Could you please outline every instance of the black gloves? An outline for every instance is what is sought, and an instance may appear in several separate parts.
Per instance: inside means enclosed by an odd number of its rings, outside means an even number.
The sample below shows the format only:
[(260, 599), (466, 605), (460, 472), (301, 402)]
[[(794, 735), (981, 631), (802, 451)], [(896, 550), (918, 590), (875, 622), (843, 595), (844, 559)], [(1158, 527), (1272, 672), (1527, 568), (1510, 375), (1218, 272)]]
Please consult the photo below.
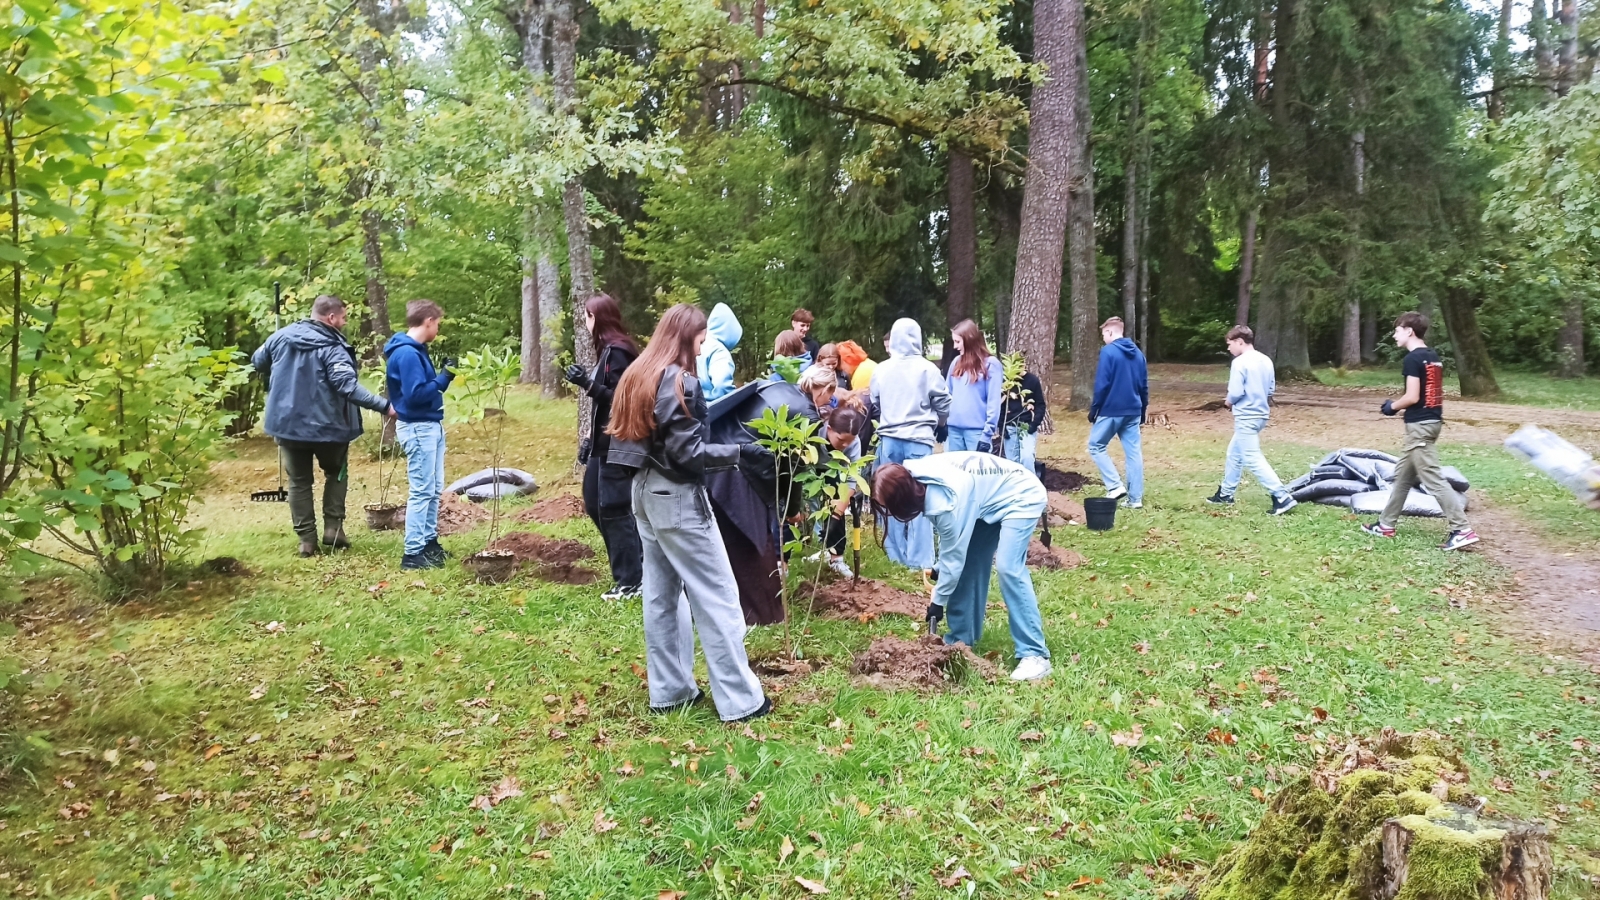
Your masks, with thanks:
[(591, 386), (591, 379), (588, 373), (578, 365), (571, 365), (564, 370), (564, 377), (567, 382), (581, 389), (586, 390)]
[(947, 442), (948, 438), (948, 427), (946, 424), (936, 425), (935, 436), (936, 443), (942, 444)]
[(453, 370), (459, 361), (454, 357), (447, 357), (442, 360), (440, 368), (445, 371), (453, 373)]
[(1091, 424), (1095, 423), (1097, 419), (1096, 412), (1092, 410), (1088, 412), (1086, 417), (1088, 422)]
[(1398, 411), (1393, 406), (1393, 401), (1390, 399), (1386, 399), (1380, 407), (1380, 412), (1386, 416), (1392, 416), (1396, 415)]
[(756, 443), (739, 444), (738, 468), (746, 474), (761, 480), (768, 481), (776, 478), (776, 458), (770, 450)]
[(929, 633), (935, 633), (937, 624), (943, 620), (945, 612), (944, 606), (936, 603), (931, 603), (927, 606), (925, 617), (928, 627)]
[(580, 443), (578, 453), (578, 463), (581, 467), (587, 465), (592, 453), (593, 447), (593, 443), (591, 438), (584, 438)]
[(992, 453), (993, 447), (990, 441), (980, 441), (976, 446), (976, 451), (980, 453)]

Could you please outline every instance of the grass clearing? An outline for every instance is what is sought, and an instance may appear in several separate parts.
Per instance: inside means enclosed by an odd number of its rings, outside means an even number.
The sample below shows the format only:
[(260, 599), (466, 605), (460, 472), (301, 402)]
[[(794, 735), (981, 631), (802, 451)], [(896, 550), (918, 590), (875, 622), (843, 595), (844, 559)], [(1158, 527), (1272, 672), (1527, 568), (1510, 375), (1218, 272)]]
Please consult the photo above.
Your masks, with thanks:
[[(1476, 402), (1490, 402), (1553, 409), (1600, 410), (1600, 378), (1557, 379), (1539, 372), (1497, 369), (1494, 375), (1503, 393), (1498, 397)], [(1400, 394), (1403, 383), (1399, 366), (1345, 370), (1326, 368), (1316, 369), (1314, 374), (1321, 384), (1337, 387), (1384, 388)], [(1445, 378), (1446, 397), (1459, 397), (1459, 377), (1450, 369)]]
[[(1274, 789), (1351, 733), (1437, 728), (1464, 748), (1477, 791), (1506, 813), (1550, 821), (1558, 848), (1557, 896), (1587, 896), (1600, 842), (1593, 797), (1600, 766), (1596, 676), (1572, 661), (1532, 655), (1496, 636), (1477, 602), (1500, 589), (1505, 575), (1478, 555), (1435, 552), (1443, 523), (1418, 521), (1390, 543), (1364, 538), (1340, 509), (1310, 506), (1274, 520), (1254, 486), (1229, 510), (1202, 504), (1220, 471), (1225, 435), (1152, 432), (1146, 439), (1151, 499), (1105, 535), (1058, 528), (1056, 541), (1087, 556), (1083, 568), (1035, 575), (1057, 674), (1043, 685), (973, 682), (943, 694), (886, 693), (854, 684), (848, 662), (877, 635), (914, 636), (918, 623), (893, 616), (866, 623), (799, 617), (794, 630), (804, 654), (824, 667), (783, 687), (776, 714), (747, 728), (722, 726), (708, 705), (664, 718), (647, 715), (638, 606), (598, 600), (605, 586), (471, 585), (458, 565), (419, 575), (397, 571), (400, 537), (353, 528), (354, 552), (315, 560), (294, 559), (283, 507), (236, 502), (264, 458), (253, 444), (223, 470), (228, 492), (207, 503), (208, 555), (237, 555), (256, 571), (249, 579), (209, 578), (152, 601), (112, 609), (89, 603), (68, 579), (29, 584), (7, 650), (66, 681), (55, 693), (33, 692), (24, 725), (44, 733), (56, 753), (32, 780), (14, 778), (0, 807), (0, 883), (19, 897), (651, 897), (681, 890), (685, 897), (805, 897), (804, 878), (845, 897), (1033, 896), (1152, 897), (1174, 890), (1249, 830)], [(567, 466), (570, 406), (518, 397), (511, 405), (510, 462), (546, 477)], [(1560, 498), (1485, 447), (1449, 447), (1445, 458), (1555, 530)], [(1292, 474), (1323, 449), (1274, 440), (1267, 453)], [(516, 527), (602, 546), (587, 520)], [(1011, 656), (1003, 612), (993, 607), (979, 652)], [(752, 658), (782, 653), (781, 628), (751, 631)], [(863, 574), (916, 589), (873, 548)], [(1081, 452), (1081, 427), (1047, 440), (1041, 456)], [(452, 440), (452, 477), (475, 467), (471, 440)], [(482, 530), (444, 541), (460, 555), (482, 545)], [(494, 803), (490, 792), (509, 775), (523, 793)], [(362, 460), (354, 477), (367, 491), (373, 464)]]

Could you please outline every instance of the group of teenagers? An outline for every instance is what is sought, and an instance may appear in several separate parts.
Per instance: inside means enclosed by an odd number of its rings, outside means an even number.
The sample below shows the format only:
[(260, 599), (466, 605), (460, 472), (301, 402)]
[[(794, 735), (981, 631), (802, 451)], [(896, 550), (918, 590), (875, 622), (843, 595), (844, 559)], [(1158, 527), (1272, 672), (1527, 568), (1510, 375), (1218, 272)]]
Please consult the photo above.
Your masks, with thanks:
[[(775, 356), (800, 358), (799, 389), (820, 424), (819, 439), (854, 462), (873, 444), (870, 502), (883, 527), (885, 554), (932, 582), (928, 624), (947, 623), (946, 642), (975, 646), (983, 631), (991, 572), (997, 572), (1017, 660), (1011, 679), (1032, 682), (1053, 671), (1026, 555), (1048, 500), (1034, 460), (1038, 430), (1046, 415), (1042, 384), (1031, 372), (1009, 382), (978, 327), (968, 319), (951, 329), (952, 354), (945, 372), (925, 356), (921, 327), (909, 317), (895, 321), (885, 341), (886, 359), (876, 363), (855, 343), (821, 344), (810, 336), (811, 314), (801, 308), (775, 342)], [(628, 332), (615, 299), (599, 293), (582, 304), (581, 320), (597, 352), (593, 368), (569, 367), (565, 379), (592, 399), (591, 438), (580, 449), (584, 507), (603, 537), (615, 586), (605, 597), (642, 599), (650, 708), (658, 713), (684, 709), (706, 698), (694, 676), (694, 643), (698, 632), (715, 709), (723, 721), (744, 721), (770, 713), (771, 703), (749, 664), (738, 589), (706, 488), (706, 473), (728, 469), (773, 470), (772, 453), (756, 443), (722, 444), (709, 441), (708, 403), (735, 391), (733, 357), (743, 331), (731, 309), (718, 303), (710, 315), (687, 303), (667, 309), (642, 350)], [(444, 310), (429, 300), (408, 303), (405, 328), (384, 343), (386, 398), (359, 384), (356, 353), (342, 333), (347, 311), (337, 297), (317, 297), (310, 318), (274, 332), (252, 358), (268, 385), (264, 430), (277, 441), (289, 482), (290, 512), (303, 557), (319, 553), (312, 491), (314, 466), (324, 470), (323, 546), (349, 547), (343, 528), (348, 446), (361, 432), (361, 408), (393, 416), (409, 477), (402, 569), (438, 568), (449, 555), (438, 542), (438, 513), (444, 482), (444, 396), (454, 376), (448, 358), (436, 367), (427, 348), (438, 337)], [(1089, 450), (1110, 496), (1132, 509), (1142, 506), (1144, 489), (1139, 431), (1148, 411), (1148, 373), (1143, 355), (1115, 317), (1105, 323), (1091, 409)], [(1408, 488), (1443, 482), (1434, 448), (1442, 420), (1442, 365), (1425, 344), (1426, 318), (1409, 312), (1396, 323), (1395, 340), (1405, 350), (1406, 395), (1384, 404), (1384, 414), (1406, 413), (1407, 444), (1396, 474), (1396, 502), (1366, 532), (1391, 537)], [(1247, 468), (1273, 497), (1271, 512), (1279, 515), (1296, 505), (1259, 450), (1274, 387), (1272, 362), (1254, 349), (1250, 329), (1240, 325), (1227, 334), (1233, 363), (1226, 400), (1236, 420), (1223, 483), (1208, 502), (1230, 504)], [(852, 499), (846, 489), (822, 529), (829, 565), (845, 577), (843, 520)], [(1436, 492), (1453, 527), (1447, 550), (1477, 541), (1449, 490)], [(1124, 445), (1125, 479), (1107, 453), (1113, 438)]]

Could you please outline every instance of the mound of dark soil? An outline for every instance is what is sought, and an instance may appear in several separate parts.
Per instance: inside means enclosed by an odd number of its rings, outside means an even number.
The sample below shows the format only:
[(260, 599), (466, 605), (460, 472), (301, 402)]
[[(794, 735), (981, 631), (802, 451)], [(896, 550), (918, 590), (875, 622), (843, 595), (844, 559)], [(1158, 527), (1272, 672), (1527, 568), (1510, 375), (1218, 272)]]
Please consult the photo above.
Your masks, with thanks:
[(1064, 471), (1045, 464), (1043, 482), (1047, 490), (1061, 492), (1074, 492), (1083, 490), (1085, 486), (1091, 483), (1091, 479), (1081, 473)]
[(513, 518), (519, 522), (528, 522), (542, 524), (553, 524), (586, 515), (582, 498), (576, 495), (565, 494), (546, 498), (515, 514)]
[(972, 673), (988, 680), (997, 672), (994, 664), (975, 655), (963, 644), (946, 644), (938, 635), (924, 635), (914, 640), (891, 636), (876, 639), (867, 650), (854, 657), (852, 671), (864, 683), (887, 690), (944, 688), (959, 682)]
[(199, 565), (199, 570), (205, 574), (228, 577), (245, 577), (251, 574), (250, 569), (240, 560), (234, 557), (225, 556), (208, 559)]
[[(823, 585), (817, 590), (814, 609), (826, 617), (857, 620), (867, 622), (885, 614), (898, 614), (921, 620), (929, 602), (927, 597), (895, 588), (880, 581), (862, 578), (858, 583), (843, 578)], [(803, 594), (797, 599), (806, 603), (807, 597)]]
[(439, 535), (455, 535), (470, 531), (491, 518), (491, 509), (486, 507), (473, 504), (456, 495), (447, 493), (441, 498), (438, 521)]
[(1044, 569), (1074, 569), (1084, 564), (1085, 558), (1077, 552), (1056, 546), (1046, 548), (1040, 541), (1036, 540), (1030, 544), (1027, 555), (1027, 565)]
[(553, 582), (571, 584), (588, 584), (596, 579), (595, 571), (576, 564), (595, 555), (590, 547), (578, 541), (552, 538), (521, 531), (507, 534), (490, 545), (489, 549), (509, 551), (523, 567), (531, 569), (538, 578)]

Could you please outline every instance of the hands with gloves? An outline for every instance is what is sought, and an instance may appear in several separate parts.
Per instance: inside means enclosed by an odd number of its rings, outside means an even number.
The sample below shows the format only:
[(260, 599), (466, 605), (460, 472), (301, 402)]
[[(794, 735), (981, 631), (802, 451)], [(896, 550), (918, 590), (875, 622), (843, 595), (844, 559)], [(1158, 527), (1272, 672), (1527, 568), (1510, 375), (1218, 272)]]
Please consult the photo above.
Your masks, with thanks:
[(1386, 399), (1380, 407), (1380, 411), (1383, 415), (1392, 417), (1400, 411), (1394, 408), (1392, 399)]
[(591, 379), (588, 373), (584, 369), (577, 365), (571, 365), (564, 370), (564, 379), (569, 383), (577, 387), (582, 390), (587, 390), (591, 385)]
[(936, 443), (943, 444), (947, 442), (949, 433), (947, 424), (936, 425), (935, 436)]

